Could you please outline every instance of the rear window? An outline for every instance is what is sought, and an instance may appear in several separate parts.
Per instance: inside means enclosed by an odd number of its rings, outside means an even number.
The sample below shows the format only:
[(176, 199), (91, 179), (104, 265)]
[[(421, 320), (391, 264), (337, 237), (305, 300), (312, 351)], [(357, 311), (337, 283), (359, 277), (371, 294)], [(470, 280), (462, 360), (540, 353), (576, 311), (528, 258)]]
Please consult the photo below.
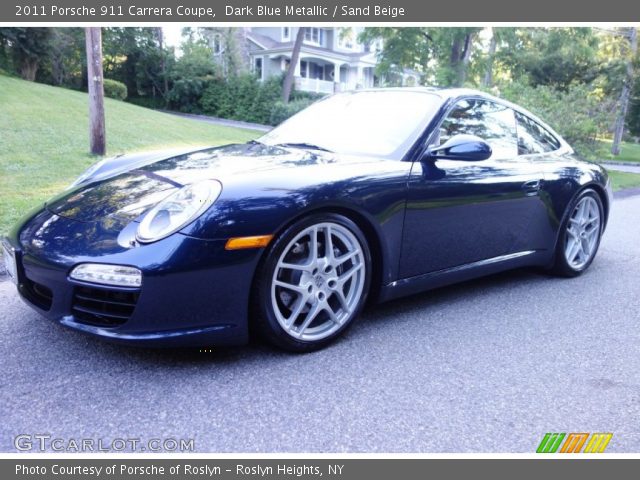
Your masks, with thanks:
[(537, 154), (549, 152), (559, 149), (561, 145), (558, 139), (546, 129), (536, 122), (523, 114), (516, 112), (516, 116), (518, 139), (518, 155)]

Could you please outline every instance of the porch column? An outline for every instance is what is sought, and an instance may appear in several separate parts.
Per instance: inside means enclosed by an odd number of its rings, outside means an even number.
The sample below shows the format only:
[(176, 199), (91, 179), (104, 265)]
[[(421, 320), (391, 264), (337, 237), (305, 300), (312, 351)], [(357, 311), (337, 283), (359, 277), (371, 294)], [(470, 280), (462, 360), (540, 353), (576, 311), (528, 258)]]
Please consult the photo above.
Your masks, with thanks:
[(294, 72), (294, 77), (300, 77), (301, 75), (301, 61), (299, 56), (298, 59), (295, 65)]
[(362, 88), (365, 86), (363, 66), (359, 65), (357, 66), (356, 87), (357, 88)]
[(341, 76), (340, 70), (341, 70), (342, 63), (337, 63), (335, 62), (333, 63), (334, 67), (334, 92), (338, 92), (341, 90), (340, 85), (341, 80), (340, 76)]

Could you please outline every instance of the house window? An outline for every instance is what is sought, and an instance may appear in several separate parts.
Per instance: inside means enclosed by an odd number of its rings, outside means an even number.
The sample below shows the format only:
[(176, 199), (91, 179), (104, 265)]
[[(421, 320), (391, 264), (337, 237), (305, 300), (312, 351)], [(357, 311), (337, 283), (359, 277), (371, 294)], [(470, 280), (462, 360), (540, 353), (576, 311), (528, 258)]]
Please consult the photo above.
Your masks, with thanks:
[(255, 57), (254, 60), (254, 73), (259, 79), (263, 79), (263, 61), (262, 57)]
[(291, 32), (290, 31), (290, 27), (282, 27), (282, 40), (285, 41), (289, 41)]
[(323, 45), (324, 36), (324, 32), (322, 29), (314, 27), (307, 27), (305, 30), (305, 42), (314, 44), (319, 45)]
[(307, 76), (308, 63), (305, 61), (301, 61), (300, 64), (300, 76), (306, 78)]

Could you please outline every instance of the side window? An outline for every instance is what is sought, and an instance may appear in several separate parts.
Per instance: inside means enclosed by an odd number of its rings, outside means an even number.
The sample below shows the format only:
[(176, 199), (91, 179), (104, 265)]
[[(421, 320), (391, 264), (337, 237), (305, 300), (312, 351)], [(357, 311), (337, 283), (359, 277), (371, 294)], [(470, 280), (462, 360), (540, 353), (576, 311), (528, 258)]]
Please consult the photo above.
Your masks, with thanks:
[(515, 158), (518, 153), (518, 148), (514, 112), (507, 107), (489, 101), (477, 99), (469, 99), (458, 102), (441, 125), (440, 130), (440, 144), (455, 135), (462, 134), (476, 135), (486, 141), (491, 146), (493, 153), (491, 159), (502, 159)]
[(533, 120), (517, 112), (516, 116), (518, 136), (518, 155), (536, 154), (548, 152), (556, 150), (560, 147), (560, 142), (550, 132)]

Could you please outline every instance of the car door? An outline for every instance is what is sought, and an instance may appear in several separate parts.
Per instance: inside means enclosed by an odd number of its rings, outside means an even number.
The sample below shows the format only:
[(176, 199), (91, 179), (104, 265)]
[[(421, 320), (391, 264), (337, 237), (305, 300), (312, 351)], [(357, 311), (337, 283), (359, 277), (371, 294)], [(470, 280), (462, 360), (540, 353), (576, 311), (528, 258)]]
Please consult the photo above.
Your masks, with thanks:
[(514, 111), (505, 105), (480, 98), (459, 99), (444, 117), (439, 128), (428, 140), (429, 145), (439, 145), (456, 134), (469, 134), (478, 136), (488, 142), (492, 149), (492, 156), (487, 160), (472, 162), (445, 160), (429, 161), (419, 160), (414, 162), (408, 184), (408, 195), (399, 272), (401, 278), (406, 278), (530, 250), (534, 244), (532, 232), (546, 220), (546, 211), (539, 195), (541, 176), (531, 161), (518, 155), (518, 143)]

